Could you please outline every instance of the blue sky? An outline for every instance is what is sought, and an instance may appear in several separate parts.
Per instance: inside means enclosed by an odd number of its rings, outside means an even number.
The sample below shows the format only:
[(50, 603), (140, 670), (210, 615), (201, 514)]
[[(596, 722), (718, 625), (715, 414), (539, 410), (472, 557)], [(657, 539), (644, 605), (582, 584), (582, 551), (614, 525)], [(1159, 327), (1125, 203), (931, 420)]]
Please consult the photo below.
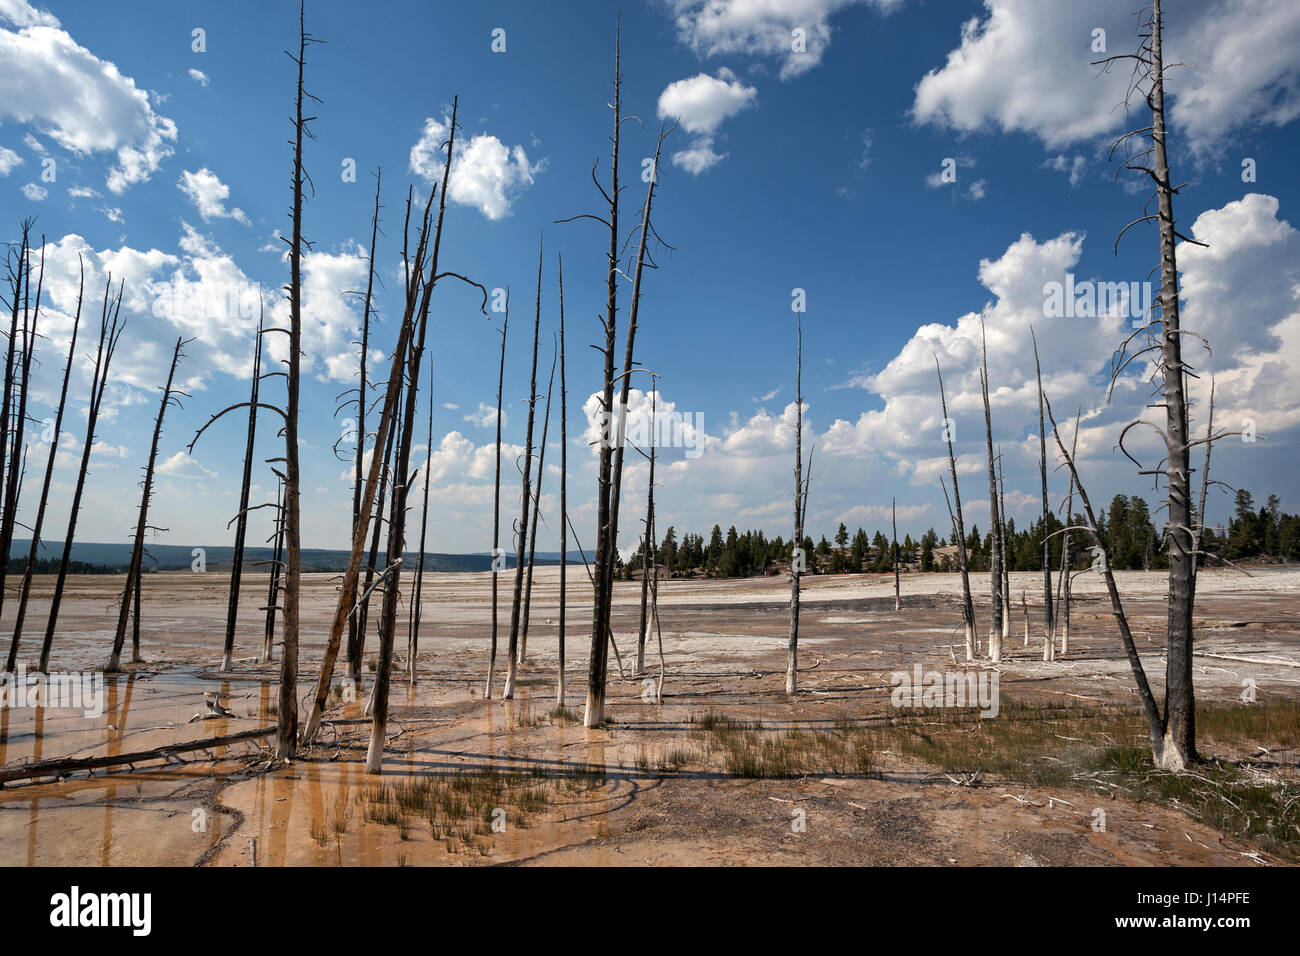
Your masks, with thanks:
[[(1151, 490), (1113, 446), (1146, 399), (1139, 368), (1107, 405), (1099, 387), (1126, 320), (1043, 316), (1045, 281), (1140, 282), (1157, 259), (1153, 228), (1134, 228), (1114, 256), (1114, 235), (1140, 212), (1145, 193), (1107, 162), (1106, 146), (1124, 126), (1122, 73), (1104, 77), (1090, 63), (1099, 28), (1111, 54), (1133, 48), (1132, 3), (945, 2), (821, 0), (661, 0), (622, 7), (624, 109), (643, 121), (624, 127), (625, 219), (630, 225), (659, 122), (679, 120), (661, 168), (655, 228), (669, 244), (646, 279), (637, 357), (660, 375), (660, 408), (702, 423), (703, 455), (662, 448), (658, 526), (707, 532), (714, 522), (788, 535), (794, 412), (792, 289), (805, 289), (805, 439), (817, 445), (809, 531), (830, 536), (839, 520), (877, 530), (898, 497), (901, 533), (947, 524), (937, 484), (944, 452), (931, 352), (943, 361), (972, 521), (981, 525), (982, 420), (976, 376), (980, 316), (989, 335), (995, 439), (1005, 450), (1010, 511), (1021, 523), (1037, 512), (1037, 424), (1028, 326), (1037, 330), (1049, 395), (1060, 414), (1083, 408), (1081, 451), (1094, 497)], [(224, 543), (238, 488), (244, 425), (232, 416), (187, 456), (184, 446), (213, 411), (245, 397), (259, 287), (272, 313), (288, 274), (278, 233), (288, 230), (293, 65), (282, 51), (296, 45), (296, 3), (105, 4), (0, 2), (0, 218), (9, 239), (28, 215), (47, 239), (48, 322), (36, 390), (56, 394), (79, 251), (95, 280), (125, 278), (129, 315), (78, 537), (125, 541), (134, 523), (138, 481), (170, 345), (177, 335), (198, 336), (180, 373), (194, 397), (168, 416), (156, 518), (170, 544)], [(308, 378), (304, 381), (305, 546), (342, 547), (350, 514), (349, 466), (330, 452), (342, 429), (333, 409), (355, 366), (356, 301), (340, 293), (363, 286), (375, 168), (384, 169), (377, 347), (394, 341), (403, 207), (408, 184), (426, 196), (436, 152), (420, 147), (460, 95), (460, 127), (442, 265), (512, 294), (505, 441), (522, 445), (538, 238), (544, 236), (543, 369), (556, 323), (555, 254), (564, 254), (569, 353), (570, 504), (583, 543), (594, 535), (594, 472), (583, 406), (600, 385), (596, 343), (604, 286), (601, 227), (553, 220), (599, 209), (590, 166), (606, 181), (615, 3), (384, 4), (375, 9), (310, 1), (308, 89), (322, 99), (305, 157), (317, 191), (306, 207)], [(1253, 419), (1264, 442), (1222, 445), (1215, 476), (1298, 506), (1293, 450), (1299, 417), (1296, 201), (1299, 8), (1279, 1), (1201, 2), (1167, 12), (1168, 55), (1195, 65), (1170, 76), (1173, 164), (1185, 187), (1176, 207), (1182, 230), (1211, 248), (1183, 247), (1185, 322), (1211, 338), (1221, 423)], [(500, 316), (485, 320), (470, 289), (451, 282), (436, 291), (430, 335), (435, 366), (432, 551), (490, 549), (492, 422)], [(47, 537), (60, 533), (82, 436), (88, 368), (79, 368)], [(557, 540), (558, 424), (553, 421), (542, 512)], [(640, 511), (646, 471), (638, 462), (628, 472), (628, 514)], [(268, 419), (258, 443), (259, 459), (278, 454)], [(269, 471), (258, 463), (259, 496), (274, 488)], [(519, 496), (513, 484), (502, 497), (506, 516)], [(791, 51), (793, 31), (802, 29), (806, 53)], [(28, 454), (43, 463), (38, 434)], [(1066, 489), (1053, 475), (1054, 506)]]

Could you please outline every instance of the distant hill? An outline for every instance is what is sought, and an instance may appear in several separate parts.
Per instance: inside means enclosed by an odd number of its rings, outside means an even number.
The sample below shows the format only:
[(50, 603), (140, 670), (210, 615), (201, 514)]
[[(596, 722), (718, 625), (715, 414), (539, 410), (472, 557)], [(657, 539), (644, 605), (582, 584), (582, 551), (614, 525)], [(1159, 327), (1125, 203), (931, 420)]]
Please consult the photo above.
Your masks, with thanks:
[[(146, 567), (158, 570), (188, 570), (195, 559), (193, 548), (202, 546), (207, 569), (211, 570), (230, 569), (233, 561), (232, 545), (197, 546), (160, 544), (147, 545), (150, 560), (146, 559)], [(102, 568), (125, 571), (131, 556), (131, 543), (104, 543), (75, 541), (71, 550), (71, 561)], [(425, 552), (425, 569), (439, 572), (479, 572), (491, 570), (491, 553), (455, 554)], [(347, 551), (331, 549), (302, 549), (303, 571), (345, 571), (349, 555)], [(245, 548), (244, 565), (246, 569), (267, 567), (256, 563), (272, 560), (273, 549), (264, 546)], [(38, 550), (38, 558), (57, 561), (61, 554), (62, 541), (48, 541)], [(30, 539), (13, 541), (10, 560), (26, 559), (30, 546)], [(538, 566), (559, 565), (559, 552), (538, 552), (535, 559)], [(404, 567), (415, 567), (417, 552), (409, 552), (404, 557)], [(582, 565), (582, 552), (572, 551), (567, 559), (573, 564)], [(515, 568), (514, 554), (506, 554), (507, 568)]]

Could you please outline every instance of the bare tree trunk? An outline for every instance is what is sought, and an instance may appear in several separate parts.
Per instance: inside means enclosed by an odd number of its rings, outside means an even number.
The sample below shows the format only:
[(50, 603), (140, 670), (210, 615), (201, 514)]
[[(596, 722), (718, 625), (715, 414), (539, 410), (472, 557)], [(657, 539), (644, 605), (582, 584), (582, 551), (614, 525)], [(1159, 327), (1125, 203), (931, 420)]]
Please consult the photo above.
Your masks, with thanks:
[(1202, 540), (1204, 531), (1212, 447), (1215, 439), (1213, 429), (1214, 413), (1215, 381), (1212, 375), (1206, 430), (1204, 466), (1202, 470), (1199, 503), (1196, 514), (1197, 518), (1193, 540), (1194, 555), (1193, 570), (1194, 576), (1199, 565), (1202, 551)]
[(948, 416), (941, 371), (936, 353), (935, 358), (940, 390), (944, 424), (944, 434), (947, 444), (955, 507), (955, 511), (951, 508), (959, 540), (957, 552), (962, 579), (963, 595), (963, 616), (965, 628), (965, 640), (966, 658), (968, 662), (974, 660), (977, 647), (975, 619), (969, 581), (969, 574), (963, 516), (958, 485), (956, 464), (952, 441), (952, 423)]
[(557, 691), (556, 706), (563, 709), (566, 695), (565, 678), (566, 648), (565, 644), (567, 555), (567, 384), (565, 358), (565, 325), (563, 291), (562, 256), (557, 256), (559, 287), (559, 316), (560, 320), (559, 341), (561, 380), (561, 408), (560, 415), (561, 437), (560, 516), (561, 535), (558, 634)]
[(1149, 685), (1129, 627), (1104, 543), (1099, 533), (1094, 513), (1077, 471), (1074, 454), (1066, 451), (1048, 401), (1045, 397), (1046, 412), (1053, 425), (1053, 434), (1062, 456), (1066, 459), (1074, 486), (1078, 489), (1086, 518), (1088, 531), (1092, 535), (1099, 560), (1097, 566), (1106, 584), (1112, 607), (1112, 612), (1120, 632), (1121, 640), (1134, 675), (1148, 725), (1149, 739), (1158, 763), (1163, 731), (1159, 710)]
[[(376, 187), (366, 290), (363, 303), (363, 317), (359, 359), (359, 373), (353, 501), (353, 535), (362, 523), (368, 524), (369, 516), (362, 516), (361, 506), (364, 477), (364, 457), (367, 438), (366, 419), (369, 401), (368, 390), (368, 374), (370, 331), (377, 237), (381, 194), (382, 169), (376, 171)], [(363, 619), (358, 615), (352, 615), (348, 617), (347, 658), (346, 673), (355, 685), (359, 684), (362, 640), (360, 633)], [(377, 445), (374, 453), (379, 454), (381, 450)]]
[(650, 580), (655, 565), (654, 510), (655, 453), (656, 435), (655, 411), (657, 404), (657, 388), (652, 394), (651, 425), (650, 429), (649, 472), (647, 490), (647, 506), (642, 553), (642, 588), (641, 605), (638, 632), (638, 645), (634, 676), (641, 676), (644, 672), (645, 647), (648, 623), (647, 618), (647, 608)]
[(272, 660), (280, 589), (284, 553), (283, 494), (282, 481), (277, 477), (277, 489), (274, 528), (272, 536), (273, 548), (266, 611), (266, 617), (263, 648), (261, 660), (264, 663)]
[(55, 465), (66, 404), (69, 381), (75, 357), (84, 292), (84, 263), (79, 255), (80, 273), (78, 295), (68, 354), (55, 418), (36, 517), (32, 529), (32, 534), (27, 563), (22, 580), (12, 639), (5, 667), (5, 671), (12, 672), (16, 669), (18, 649), (23, 630), (32, 582)]
[(614, 371), (617, 325), (617, 285), (619, 274), (619, 218), (621, 191), (619, 185), (619, 157), (622, 117), (621, 110), (621, 58), (620, 25), (616, 30), (614, 78), (612, 150), (609, 193), (603, 193), (609, 208), (606, 298), (606, 313), (602, 323), (604, 332), (601, 406), (604, 433), (598, 455), (597, 529), (592, 573), (593, 601), (587, 696), (584, 715), (584, 727), (598, 728), (604, 720), (608, 657), (606, 647), (606, 636), (610, 629), (605, 583), (607, 575), (606, 566), (615, 563), (610, 546), (610, 497), (613, 459), (610, 432), (613, 427)]
[(84, 490), (99, 412), (107, 384), (109, 368), (125, 323), (119, 321), (123, 285), (120, 281), (116, 298), (111, 297), (111, 276), (106, 281), (105, 294), (102, 308), (100, 333), (88, 407), (86, 437), (73, 497), (59, 569), (54, 589), (38, 667), (41, 672), (47, 672), (51, 649), (67, 575), (81, 501)]
[(115, 636), (110, 655), (104, 670), (109, 674), (120, 671), (120, 657), (125, 638), (128, 616), (136, 595), (136, 586), (142, 570), (144, 538), (148, 528), (148, 509), (152, 495), (155, 464), (165, 413), (168, 407), (175, 399), (177, 392), (173, 390), (174, 376), (185, 340), (177, 338), (170, 367), (153, 433), (150, 451), (146, 466), (132, 554), (120, 606)]
[(983, 362), (981, 384), (986, 430), (987, 461), (990, 508), (990, 536), (991, 620), (989, 634), (989, 658), (994, 664), (1001, 660), (1004, 629), (1002, 591), (1002, 575), (1001, 520), (997, 490), (994, 449), (992, 439), (986, 343), (983, 339), (984, 327), (981, 320)]
[[(1073, 576), (1071, 546), (1074, 499), (1075, 479), (1072, 472), (1067, 489), (1066, 511), (1064, 523), (1065, 527), (1062, 537), (1062, 558), (1060, 614), (1061, 656), (1069, 654), (1070, 619), (1070, 608)], [(1079, 427), (1079, 414), (1077, 412), (1071, 452), (1072, 461), (1077, 451), (1077, 442)]]
[(306, 32), (303, 8), (300, 3), (300, 46), (295, 62), (297, 69), (292, 216), (292, 233), (289, 252), (290, 270), (289, 300), (290, 324), (288, 331), (287, 381), (284, 429), (285, 444), (284, 479), (285, 498), (284, 511), (286, 558), (284, 576), (284, 625), (278, 701), (278, 725), (276, 757), (290, 761), (296, 756), (298, 723), (297, 682), (299, 647), (301, 576), (300, 475), (298, 431), (302, 324), (301, 263), (303, 246), (302, 221), (304, 179), (303, 140), (308, 120), (303, 111), (304, 84), (305, 51), (310, 38)]
[[(0, 609), (5, 597), (5, 582), (17, 519), (23, 469), (25, 463), (24, 440), (32, 361), (34, 356), (36, 337), (43, 286), (45, 254), (45, 239), (41, 238), (41, 258), (34, 309), (30, 300), (31, 254), (28, 248), (23, 300), (22, 346), (19, 358), (21, 369), (21, 383), (18, 387), (17, 406), (13, 430), (11, 461), (6, 487), (3, 521), (0, 525)], [(12, 339), (9, 346), (12, 354)]]
[(895, 602), (895, 609), (896, 613), (901, 610), (899, 564), (899, 553), (896, 524), (896, 499), (891, 497), (891, 519)]
[(417, 684), (417, 671), (416, 662), (418, 650), (418, 641), (422, 607), (422, 580), (424, 571), (427, 528), (431, 457), (432, 453), (433, 419), (434, 412), (433, 385), (434, 368), (431, 355), (429, 372), (430, 378), (428, 400), (428, 426), (426, 446), (427, 456), (423, 480), (423, 493), (421, 525), (414, 588), (413, 599), (410, 610), (410, 639), (408, 649), (408, 673), (410, 686)]
[[(333, 619), (322, 659), (310, 712), (302, 734), (303, 744), (310, 743), (319, 729), (347, 619), (359, 611), (358, 583), (368, 527), (368, 519), (354, 531), (349, 562), (343, 576)], [(404, 262), (407, 287), (403, 314), (392, 356), (383, 407), (375, 440), (376, 451), (387, 446), (389, 433), (393, 430), (404, 371), (407, 366), (419, 290), (424, 279), (421, 268), (413, 269), (405, 254), (406, 247), (404, 239)], [(362, 497), (360, 514), (370, 516), (375, 506), (376, 491), (385, 464), (381, 454), (373, 454)], [(423, 264), (429, 229), (431, 205), (437, 190), (432, 189), (421, 222), (415, 262)], [(408, 191), (406, 223), (409, 228), (411, 198)]]
[(1044, 582), (1044, 630), (1046, 643), (1054, 646), (1055, 636), (1055, 621), (1053, 609), (1049, 530), (1049, 516), (1050, 512), (1046, 463), (1046, 447), (1041, 368), (1036, 342), (1036, 337), (1031, 326), (1031, 336), (1034, 352), (1039, 405), (1040, 447), (1040, 469), (1042, 508), (1042, 566)]
[[(16, 266), (7, 259), (12, 292), (11, 303), (11, 323), (8, 335), (3, 390), (3, 395), (0, 399), (0, 486), (4, 486), (0, 498), (2, 511), (0, 521), (0, 535), (2, 540), (14, 514), (9, 503), (7, 476), (15, 474), (19, 470), (17, 447), (10, 447), (10, 420), (13, 403), (15, 356), (19, 338), (19, 316), (26, 325), (28, 310), (24, 303), (30, 304), (30, 232), (34, 223), (29, 218), (21, 223), (21, 234)], [(0, 586), (0, 601), (3, 601), (3, 588)], [(9, 555), (6, 550), (4, 560)]]
[(790, 696), (797, 693), (798, 639), (800, 604), (800, 580), (804, 561), (806, 557), (803, 553), (804, 531), (803, 522), (806, 493), (803, 476), (802, 441), (802, 312), (796, 312), (797, 326), (796, 370), (796, 413), (794, 483), (794, 517), (793, 528), (794, 548), (792, 552), (791, 577), (790, 616), (785, 684), (785, 693)]
[(488, 674), (484, 692), (484, 700), (490, 700), (492, 696), (498, 648), (498, 565), (503, 557), (499, 543), (500, 523), (501, 452), (502, 442), (502, 401), (505, 355), (509, 313), (509, 287), (506, 288), (505, 311), (502, 331), (497, 400), (494, 491), (492, 563), (492, 631)]
[(558, 344), (553, 354), (553, 360), (548, 387), (542, 435), (539, 450), (536, 485), (533, 492), (534, 500), (531, 529), (529, 537), (529, 551), (523, 610), (523, 616), (519, 648), (519, 658), (521, 665), (527, 656), (527, 637), (530, 618), (531, 596), (535, 558), (537, 528), (540, 511), (546, 447), (548, 434), (555, 366), (558, 355)]
[(529, 516), (531, 504), (531, 484), (535, 407), (537, 399), (536, 374), (540, 324), (542, 276), (542, 244), (539, 238), (539, 258), (531, 373), (522, 479), (521, 517), (517, 530), (517, 561), (514, 581), (510, 631), (509, 635), (507, 671), (502, 699), (513, 699), (520, 661), (519, 646), (525, 565), (525, 555), (528, 538)]
[(249, 417), (238, 515), (236, 519), (236, 529), (223, 656), (222, 671), (230, 671), (233, 666), (233, 654), (248, 521), (248, 514), (252, 469), (256, 432), (256, 420), (261, 373), (262, 323), (259, 318), (259, 327), (256, 335), (249, 408)]
[(410, 480), (410, 455), (415, 419), (420, 371), (425, 345), (431, 296), (440, 277), (439, 260), (449, 177), (453, 165), (455, 133), (458, 111), (458, 98), (454, 98), (438, 212), (429, 261), (429, 270), (418, 309), (413, 314), (412, 347), (406, 365), (405, 407), (400, 440), (394, 450), (395, 470), (388, 540), (388, 559), (385, 572), (394, 575), (386, 584), (380, 619), (379, 658), (372, 694), (373, 708), (371, 732), (366, 761), (366, 773), (377, 774), (381, 772), (387, 725), (389, 688), (396, 623), (400, 570), (405, 540), (406, 504)]
[[(378, 569), (378, 555), (381, 536), (387, 521), (383, 516), (387, 500), (389, 478), (396, 475), (393, 454), (396, 437), (402, 426), (401, 401), (402, 387), (400, 379), (395, 394), (394, 419), (383, 447), (377, 495), (373, 502), (373, 526), (368, 560), (362, 593), (355, 615), (357, 625), (355, 646), (349, 648), (348, 676), (360, 686), (362, 661), (368, 628), (370, 599)], [(380, 451), (377, 443), (375, 451)]]
[(998, 470), (999, 508), (1002, 521), (1001, 532), (1001, 556), (1003, 603), (1004, 610), (1003, 627), (1003, 644), (1004, 648), (1010, 637), (1012, 610), (1010, 587), (1010, 559), (1008, 535), (1008, 522), (1005, 498), (1005, 479), (1001, 448), (998, 446)]

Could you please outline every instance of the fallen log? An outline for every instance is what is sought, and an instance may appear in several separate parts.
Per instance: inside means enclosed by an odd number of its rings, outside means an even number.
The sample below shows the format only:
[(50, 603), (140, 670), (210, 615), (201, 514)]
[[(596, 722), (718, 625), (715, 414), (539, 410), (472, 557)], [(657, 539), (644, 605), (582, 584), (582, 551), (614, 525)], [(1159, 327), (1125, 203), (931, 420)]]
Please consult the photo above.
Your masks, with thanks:
[(31, 762), (17, 766), (0, 768), (0, 788), (8, 781), (29, 779), (46, 776), (62, 776), (79, 771), (132, 764), (153, 759), (166, 759), (170, 755), (228, 745), (237, 742), (272, 736), (278, 731), (276, 725), (266, 728), (258, 729), (182, 743), (162, 746), (148, 750), (111, 756), (80, 758), (65, 758)]

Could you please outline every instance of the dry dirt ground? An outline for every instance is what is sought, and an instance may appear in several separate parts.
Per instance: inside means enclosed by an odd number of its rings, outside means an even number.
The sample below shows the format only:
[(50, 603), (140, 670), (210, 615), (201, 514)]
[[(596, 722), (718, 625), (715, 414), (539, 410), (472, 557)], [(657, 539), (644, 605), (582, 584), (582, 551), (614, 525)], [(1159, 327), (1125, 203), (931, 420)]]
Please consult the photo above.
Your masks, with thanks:
[[(610, 660), (609, 725), (592, 731), (555, 714), (559, 569), (545, 568), (535, 579), (527, 661), (516, 701), (483, 700), (490, 630), (490, 574), (426, 576), (417, 686), (408, 686), (404, 627), (399, 634), (387, 758), (379, 778), (361, 770), (369, 729), (359, 718), (371, 681), (366, 671), (358, 702), (335, 701), (320, 741), (291, 765), (267, 770), (258, 744), (247, 742), (136, 767), (5, 786), (0, 792), (0, 864), (343, 865), (366, 864), (1220, 865), (1280, 863), (1236, 834), (1217, 832), (1172, 809), (1067, 787), (1030, 789), (985, 775), (972, 784), (888, 750), (873, 754), (867, 774), (831, 768), (790, 779), (751, 779), (729, 773), (709, 751), (698, 725), (708, 712), (762, 724), (762, 734), (869, 726), (893, 715), (890, 674), (920, 664), (927, 670), (962, 670), (956, 575), (904, 576), (901, 613), (894, 610), (892, 577), (869, 575), (805, 578), (799, 695), (783, 696), (788, 583), (780, 578), (662, 583), (663, 697), (653, 698), (661, 660), (652, 635), (643, 678), (632, 678), (640, 585), (619, 583), (614, 625), (627, 677)], [(143, 662), (106, 681), (103, 714), (52, 708), (0, 708), (0, 766), (42, 759), (128, 753), (274, 724), (278, 664), (259, 664), (263, 579), (246, 580), (234, 671), (218, 674), (228, 581), (212, 572), (150, 574), (144, 587)], [(1300, 571), (1263, 569), (1251, 574), (1205, 571), (1197, 587), (1197, 701), (1237, 701), (1248, 682), (1260, 701), (1300, 702)], [(998, 667), (1001, 694), (1020, 702), (1136, 703), (1133, 684), (1099, 580), (1078, 577), (1069, 655), (1049, 664), (1041, 661), (1041, 577), (1017, 573), (1010, 656)], [(495, 827), (457, 833), (412, 815), (384, 820), (378, 786), (444, 786), (488, 766), (542, 795), (524, 810), (508, 801)], [(119, 577), (72, 578), (54, 647), (53, 671), (102, 668), (112, 636)], [(1162, 692), (1163, 575), (1128, 571), (1120, 576), (1126, 607), (1158, 699)], [(569, 576), (567, 708), (580, 717), (585, 696), (590, 596), (581, 564)], [(309, 574), (305, 581), (301, 693), (313, 682), (335, 599), (335, 577)], [(1262, 741), (1205, 742), (1208, 752), (1236, 758), (1264, 746), (1284, 775), (1300, 764), (1297, 751)], [(52, 582), (38, 577), (20, 661), (37, 658)], [(235, 717), (189, 722), (216, 690)], [(1021, 590), (1028, 594), (1032, 646), (1024, 647)], [(1094, 829), (1095, 809), (1104, 803), (1106, 828)], [(987, 628), (987, 599), (976, 609), (982, 632)]]

